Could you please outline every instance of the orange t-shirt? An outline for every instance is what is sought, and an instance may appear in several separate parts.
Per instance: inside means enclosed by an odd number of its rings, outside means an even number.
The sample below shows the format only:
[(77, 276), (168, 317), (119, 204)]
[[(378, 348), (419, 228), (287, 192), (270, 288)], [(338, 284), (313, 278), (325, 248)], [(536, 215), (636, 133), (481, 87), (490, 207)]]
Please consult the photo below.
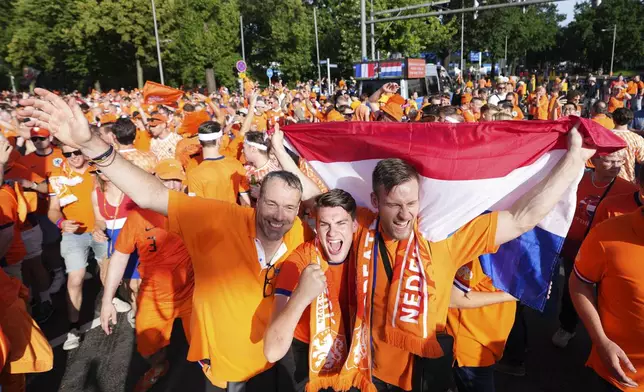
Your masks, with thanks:
[(298, 218), (284, 237), (283, 243), (270, 262), (266, 260), (263, 248), (256, 235), (256, 225), (255, 210), (230, 203), (196, 197), (190, 197), (180, 192), (170, 191), (168, 207), (169, 230), (180, 235), (191, 257), (195, 279), (191, 328), (191, 337), (188, 360), (211, 359), (211, 375), (215, 380), (232, 381), (244, 381), (272, 367), (263, 354), (263, 337), (270, 318), (273, 302), (273, 296), (263, 297), (269, 265), (280, 265), (290, 252), (312, 236)]
[(129, 213), (115, 245), (115, 249), (124, 254), (131, 254), (136, 250), (139, 256), (139, 264), (138, 269), (142, 280), (139, 295), (144, 295), (146, 299), (161, 303), (174, 302), (180, 302), (192, 296), (194, 285), (194, 276), (190, 256), (186, 248), (178, 234), (167, 231), (167, 218), (158, 213), (138, 207)]
[[(309, 249), (316, 246), (316, 240), (312, 240), (301, 245), (289, 255), (285, 262), (281, 265), (275, 288), (275, 295), (281, 295), (289, 297), (298, 285), (299, 279), (302, 272), (309, 264), (316, 263), (316, 260), (310, 260), (306, 258), (311, 252)], [(342, 316), (345, 320), (344, 326), (350, 325), (349, 319), (350, 315), (349, 296), (349, 290), (355, 290), (355, 283), (351, 284), (349, 281), (349, 270), (348, 266), (351, 261), (346, 261), (338, 264), (329, 263), (325, 275), (327, 279), (327, 286), (329, 298), (333, 301), (340, 303)], [(310, 306), (308, 306), (302, 315), (294, 332), (294, 337), (304, 343), (310, 343)], [(323, 249), (318, 249), (320, 257), (324, 257), (324, 253)]]
[(253, 120), (252, 121), (252, 125), (255, 125), (257, 131), (263, 132), (267, 131), (268, 127), (268, 116), (265, 112), (260, 115), (254, 114)]
[[(447, 315), (450, 302), (452, 283), (457, 270), (463, 265), (482, 254), (493, 253), (499, 248), (495, 245), (496, 226), (498, 213), (494, 212), (476, 218), (443, 241), (430, 244), (432, 259), (429, 265), (425, 265), (426, 274), (435, 284), (435, 293), (433, 298), (435, 313), (429, 315), (429, 320), (436, 320), (436, 331), (446, 331)], [(390, 285), (382, 262), (378, 262), (377, 266), (372, 323), (374, 353), (373, 358), (373, 373), (378, 379), (407, 390), (412, 390), (413, 355), (386, 343), (384, 337), (387, 303)], [(354, 238), (354, 254), (359, 251), (358, 243), (363, 230), (367, 230), (377, 216), (375, 212), (360, 208), (357, 217), (359, 227)], [(398, 242), (387, 238), (386, 234), (382, 233), (390, 260), (394, 262)]]
[(152, 138), (149, 132), (144, 130), (136, 129), (136, 135), (135, 139), (133, 143), (134, 148), (142, 152), (146, 152), (150, 151), (151, 140)]
[(637, 83), (633, 81), (629, 81), (627, 85), (626, 92), (627, 93), (630, 95), (635, 96), (638, 92), (639, 87)]
[(91, 194), (95, 188), (95, 180), (94, 175), (90, 172), (89, 167), (82, 173), (77, 172), (68, 167), (66, 163), (62, 167), (54, 169), (50, 177), (49, 185), (50, 195), (57, 196), (60, 204), (64, 219), (69, 220), (73, 220), (81, 225), (75, 234), (81, 234), (86, 232), (90, 232), (94, 229), (95, 220), (91, 198)]
[(197, 167), (190, 171), (188, 178), (188, 188), (190, 195), (236, 203), (238, 195), (249, 191), (249, 185), (246, 179), (246, 171), (239, 161), (222, 155), (220, 158), (206, 159)]
[[(506, 302), (472, 309), (458, 309), (450, 308), (448, 315), (448, 333), (454, 337), (454, 357), (460, 367), (485, 367), (494, 365), (502, 357), (506, 341), (514, 323), (516, 307), (516, 302)], [(494, 287), (490, 278), (483, 273), (478, 258), (457, 270), (454, 282), (455, 287), (467, 293), (471, 291), (493, 293), (502, 291)]]
[(610, 130), (614, 129), (615, 127), (613, 120), (604, 114), (599, 114), (592, 118), (592, 122), (593, 121), (601, 125), (607, 129)]
[(617, 97), (611, 96), (608, 103), (608, 111), (609, 113), (613, 113), (616, 109), (625, 107), (624, 106), (624, 94), (625, 93), (621, 92), (616, 96)]
[(596, 210), (591, 226), (593, 228), (600, 223), (608, 219), (630, 213), (643, 206), (639, 191), (634, 191), (636, 192), (607, 197), (603, 200), (600, 203)]
[[(18, 162), (42, 178), (47, 179), (49, 178), (54, 168), (62, 166), (64, 159), (62, 152), (59, 148), (53, 148), (51, 153), (47, 155), (40, 155), (36, 152), (21, 157)], [(36, 212), (39, 214), (46, 215), (48, 206), (48, 196), (37, 192), (38, 199)], [(29, 201), (29, 199), (26, 194), (27, 201)]]
[(186, 137), (178, 142), (175, 151), (175, 159), (179, 160), (184, 168), (186, 174), (193, 170), (195, 168), (203, 161), (202, 146), (201, 146), (197, 136), (192, 137)]
[(515, 105), (513, 108), (513, 112), (512, 113), (513, 120), (522, 120), (524, 119), (524, 115), (520, 107)]
[(0, 267), (0, 315), (6, 314), (7, 310), (16, 300), (24, 295), (24, 296), (28, 298), (28, 292), (27, 288), (23, 286), (19, 279), (10, 276)]
[[(11, 243), (5, 255), (0, 255), (0, 264), (3, 264), (2, 261), (8, 265), (12, 265), (22, 260), (26, 254), (26, 249), (21, 237), (18, 213), (18, 202), (13, 188), (6, 184), (0, 186), (0, 229), (7, 229), (13, 226), (14, 235)], [(0, 284), (0, 288), (4, 287)]]
[(535, 95), (536, 107), (536, 119), (541, 120), (548, 120), (549, 118), (549, 100), (547, 96), (543, 95), (539, 100), (537, 100)]
[[(561, 253), (561, 255), (571, 260), (574, 259), (578, 251), (603, 195), (609, 187), (599, 188), (594, 185), (592, 179), (593, 172), (587, 169), (579, 184), (577, 190), (577, 205), (571, 226), (566, 237)], [(609, 196), (625, 194), (631, 194), (638, 189), (633, 184), (617, 176), (605, 197)]]
[(639, 209), (631, 213), (604, 222), (591, 231), (582, 246), (575, 262), (574, 271), (578, 278), (587, 283), (598, 283), (597, 307), (603, 329), (607, 337), (622, 349), (638, 372), (633, 373), (622, 367), (627, 376), (640, 385), (636, 388), (628, 388), (618, 383), (600, 359), (597, 349), (594, 344), (586, 365), (592, 368), (603, 378), (621, 390), (636, 391), (644, 391), (644, 284), (644, 270), (640, 262), (644, 257), (644, 211)]
[[(556, 105), (557, 101), (559, 97), (557, 96), (549, 98), (548, 111), (549, 119), (552, 112)], [(561, 107), (556, 108), (556, 112), (558, 116), (558, 118), (561, 117)]]

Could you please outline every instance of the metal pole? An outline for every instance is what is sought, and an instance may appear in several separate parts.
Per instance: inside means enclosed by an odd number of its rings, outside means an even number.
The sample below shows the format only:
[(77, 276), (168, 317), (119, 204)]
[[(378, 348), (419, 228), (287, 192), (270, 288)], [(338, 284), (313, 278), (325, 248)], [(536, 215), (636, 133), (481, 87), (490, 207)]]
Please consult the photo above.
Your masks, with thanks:
[(504, 73), (507, 74), (507, 49), (508, 41), (508, 37), (506, 34), (505, 39), (505, 46), (504, 63)]
[[(460, 58), (461, 78), (461, 81), (463, 84), (464, 80), (464, 12), (461, 16), (461, 46), (460, 53), (461, 57)], [(464, 0), (462, 2), (462, 6), (464, 9)]]
[(366, 0), (360, 0), (360, 14), (361, 36), (361, 60), (367, 59), (367, 53), (366, 20)]
[(481, 72), (482, 64), (482, 52), (479, 52), (479, 67), (478, 72), (479, 78), (479, 80), (482, 74)]
[(331, 59), (327, 58), (327, 64), (326, 62), (327, 67), (328, 89), (328, 94), (330, 97), (333, 93), (333, 85), (331, 80), (330, 67), (330, 60)]
[[(375, 61), (375, 24), (372, 23), (370, 27), (371, 37), (371, 59)], [(373, 0), (371, 0), (371, 11), (370, 20), (373, 21), (374, 19), (374, 15)]]
[(10, 74), (9, 76), (11, 84), (12, 90), (12, 91), (15, 95), (17, 92), (15, 85), (15, 80), (14, 76)]
[(448, 0), (440, 0), (438, 1), (431, 2), (415, 5), (414, 5), (403, 7), (392, 9), (380, 11), (374, 13), (375, 16), (385, 14), (411, 10), (439, 5), (445, 4), (451, 2)]
[(240, 30), (241, 42), (242, 58), (244, 62), (246, 61), (245, 54), (244, 32), (243, 29), (243, 17), (244, 16), (240, 15)]
[(162, 63), (160, 45), (158, 33), (157, 21), (156, 14), (156, 10), (154, 0), (151, 0), (153, 17), (155, 35), (157, 52), (158, 58), (158, 63), (160, 75), (160, 78), (161, 84), (165, 84), (164, 81), (164, 77)]
[(316, 14), (317, 7), (314, 7), (314, 18), (315, 36), (316, 44), (317, 62), (318, 78), (318, 82), (319, 83), (321, 88), (321, 74), (320, 59), (319, 44), (318, 37), (317, 16), (317, 12)]
[(364, 22), (368, 24), (386, 22), (404, 20), (434, 16), (457, 14), (468, 12), (480, 11), (487, 10), (504, 8), (522, 6), (526, 6), (547, 3), (551, 3), (563, 1), (568, 1), (566, 0), (527, 0), (523, 2), (509, 3), (503, 3), (487, 5), (476, 7), (471, 7), (453, 10), (442, 10), (419, 14), (405, 15), (371, 20)]
[(612, 53), (611, 57), (610, 76), (614, 75), (613, 74), (614, 55), (615, 53), (616, 34), (616, 24), (614, 25), (613, 38)]

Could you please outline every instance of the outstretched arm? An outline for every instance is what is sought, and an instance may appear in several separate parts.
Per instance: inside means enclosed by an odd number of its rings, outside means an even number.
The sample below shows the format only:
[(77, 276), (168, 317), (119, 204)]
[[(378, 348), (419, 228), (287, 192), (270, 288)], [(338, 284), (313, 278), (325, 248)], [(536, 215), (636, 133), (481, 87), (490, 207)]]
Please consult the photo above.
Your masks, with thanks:
[(565, 191), (577, 177), (584, 167), (587, 160), (594, 155), (596, 150), (582, 147), (582, 137), (575, 125), (568, 134), (569, 149), (564, 157), (560, 160), (547, 177), (516, 201), (508, 211), (499, 211), (495, 244), (501, 245), (514, 239), (534, 228), (555, 206)]
[[(90, 132), (88, 123), (76, 101), (72, 98), (66, 102), (60, 97), (49, 91), (38, 88), (34, 91), (40, 98), (21, 100), (21, 104), (26, 107), (18, 112), (20, 116), (32, 119), (27, 126), (37, 126), (49, 129), (52, 134), (64, 144), (80, 148), (83, 153), (91, 158), (98, 157), (106, 152), (110, 146)], [(97, 165), (110, 180), (139, 206), (167, 215), (168, 205), (168, 191), (158, 179), (121, 157), (118, 153), (114, 152), (112, 156), (103, 163)]]

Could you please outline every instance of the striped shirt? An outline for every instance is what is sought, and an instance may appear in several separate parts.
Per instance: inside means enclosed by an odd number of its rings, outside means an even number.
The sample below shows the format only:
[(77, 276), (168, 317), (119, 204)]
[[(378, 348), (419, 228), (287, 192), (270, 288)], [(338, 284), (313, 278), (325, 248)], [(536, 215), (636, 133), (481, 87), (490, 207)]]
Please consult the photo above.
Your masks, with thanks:
[(635, 164), (644, 162), (644, 138), (633, 132), (626, 130), (613, 130), (614, 133), (622, 138), (626, 142), (627, 146), (625, 150), (625, 162), (619, 174), (620, 177), (632, 183), (637, 184), (637, 181), (635, 177)]
[(176, 147), (178, 142), (183, 139), (179, 134), (175, 133), (170, 133), (167, 137), (163, 139), (159, 138), (153, 138), (150, 143), (150, 151), (156, 156), (159, 161), (166, 159), (174, 159), (175, 155)]
[(128, 148), (126, 149), (119, 149), (119, 154), (132, 163), (142, 169), (149, 173), (153, 173), (158, 161), (157, 157), (151, 152), (145, 152), (138, 150), (134, 148)]

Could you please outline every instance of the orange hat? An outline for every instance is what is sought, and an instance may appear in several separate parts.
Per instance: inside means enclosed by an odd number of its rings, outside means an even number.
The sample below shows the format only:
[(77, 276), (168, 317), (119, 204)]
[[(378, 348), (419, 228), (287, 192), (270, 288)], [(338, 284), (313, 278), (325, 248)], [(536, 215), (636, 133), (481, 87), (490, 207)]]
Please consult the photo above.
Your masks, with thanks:
[(310, 100), (311, 99), (315, 99), (317, 98), (317, 94), (315, 92), (311, 92), (309, 95)]
[(405, 99), (398, 94), (396, 94), (391, 96), (387, 102), (381, 109), (384, 112), (388, 114), (394, 118), (398, 121), (402, 121), (403, 116), (404, 112), (402, 107), (405, 103)]
[(344, 115), (335, 110), (331, 110), (327, 115), (326, 118), (326, 122), (340, 122), (345, 121)]
[(319, 99), (321, 101), (326, 101), (327, 99), (328, 98), (324, 95), (321, 95)]
[(157, 114), (152, 115), (148, 121), (149, 124), (153, 126), (159, 125), (159, 124), (168, 122), (168, 117), (160, 113), (155, 113)]
[(186, 177), (181, 164), (178, 160), (174, 159), (166, 159), (159, 162), (156, 166), (154, 171), (158, 178), (165, 180), (178, 180), (185, 181)]
[(467, 93), (461, 96), (461, 104), (463, 105), (468, 104), (470, 103), (472, 99), (472, 95)]
[(37, 127), (33, 127), (30, 131), (30, 137), (45, 137), (45, 138), (50, 136), (50, 132), (46, 129)]

